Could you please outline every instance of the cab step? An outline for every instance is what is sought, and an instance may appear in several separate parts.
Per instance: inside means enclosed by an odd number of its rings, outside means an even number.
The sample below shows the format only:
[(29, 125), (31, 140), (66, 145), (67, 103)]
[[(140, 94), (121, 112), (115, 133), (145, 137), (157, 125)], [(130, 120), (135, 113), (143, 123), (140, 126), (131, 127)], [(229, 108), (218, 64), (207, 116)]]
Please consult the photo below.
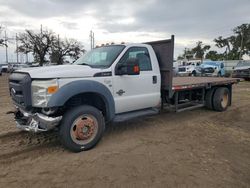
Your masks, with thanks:
[(122, 113), (115, 116), (114, 121), (115, 123), (127, 121), (133, 119), (144, 116), (149, 116), (154, 115), (159, 113), (159, 109), (155, 108), (149, 108), (151, 109), (147, 109), (135, 111), (126, 113)]

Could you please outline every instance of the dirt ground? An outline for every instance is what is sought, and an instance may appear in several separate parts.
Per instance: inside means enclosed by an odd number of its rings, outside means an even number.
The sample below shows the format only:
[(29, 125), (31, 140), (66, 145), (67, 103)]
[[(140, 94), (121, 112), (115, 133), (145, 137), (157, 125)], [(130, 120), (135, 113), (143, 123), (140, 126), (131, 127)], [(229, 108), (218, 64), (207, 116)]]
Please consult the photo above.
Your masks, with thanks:
[(153, 117), (142, 118), (134, 121), (108, 126), (104, 136), (100, 143), (92, 150), (75, 154), (63, 149), (55, 132), (35, 134), (20, 131), (15, 128), (15, 124), (11, 115), (5, 113), (13, 108), (8, 94), (7, 75), (0, 77), (0, 187), (127, 187), (238, 187), (250, 187), (250, 82), (242, 82), (234, 87), (233, 104), (226, 112), (219, 113), (202, 108), (197, 110), (189, 111), (176, 114), (167, 112)]

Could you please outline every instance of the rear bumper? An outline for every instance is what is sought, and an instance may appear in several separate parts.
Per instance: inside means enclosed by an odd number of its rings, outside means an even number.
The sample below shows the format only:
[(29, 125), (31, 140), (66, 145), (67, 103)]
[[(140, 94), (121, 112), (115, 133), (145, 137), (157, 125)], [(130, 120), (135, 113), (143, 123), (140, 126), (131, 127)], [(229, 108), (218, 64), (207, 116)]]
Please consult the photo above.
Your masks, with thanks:
[(18, 128), (22, 130), (34, 132), (42, 132), (50, 130), (55, 128), (60, 122), (62, 118), (62, 116), (54, 117), (50, 117), (40, 113), (33, 113), (27, 112), (19, 108), (18, 107), (15, 113), (15, 120), (17, 128)]

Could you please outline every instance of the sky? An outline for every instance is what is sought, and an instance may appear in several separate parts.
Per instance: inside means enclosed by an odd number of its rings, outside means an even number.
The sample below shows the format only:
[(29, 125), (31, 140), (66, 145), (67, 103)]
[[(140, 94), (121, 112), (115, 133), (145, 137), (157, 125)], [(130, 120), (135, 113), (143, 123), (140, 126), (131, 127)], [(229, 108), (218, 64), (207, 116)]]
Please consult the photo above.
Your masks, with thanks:
[[(90, 30), (94, 30), (96, 44), (109, 43), (113, 42), (117, 43), (126, 42), (145, 42), (155, 40), (170, 38), (173, 33), (175, 36), (175, 57), (182, 53), (184, 49), (194, 47), (197, 41), (201, 41), (212, 46), (215, 50), (213, 39), (219, 36), (231, 36), (233, 28), (244, 23), (250, 23), (250, 0), (125, 0), (35, 0), (0, 0), (0, 23), (7, 31), (8, 37), (13, 38), (15, 34), (22, 32), (26, 29), (39, 30), (41, 25), (45, 28), (52, 30), (63, 38), (75, 38), (82, 42), (87, 50), (91, 47), (89, 37)], [(14, 52), (15, 41), (11, 42), (9, 50), (9, 59), (15, 61), (17, 56)], [(5, 61), (5, 51), (3, 47), (0, 47), (0, 62)], [(0, 32), (0, 37), (3, 37), (4, 32)], [(22, 55), (19, 59), (25, 59)]]

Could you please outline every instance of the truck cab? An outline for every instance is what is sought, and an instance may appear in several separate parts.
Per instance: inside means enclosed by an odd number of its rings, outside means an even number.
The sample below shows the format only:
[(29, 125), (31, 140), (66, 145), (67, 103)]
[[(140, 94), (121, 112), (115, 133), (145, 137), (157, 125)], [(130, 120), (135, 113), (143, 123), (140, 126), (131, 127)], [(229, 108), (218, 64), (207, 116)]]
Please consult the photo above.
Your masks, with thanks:
[[(89, 135), (94, 125), (94, 122), (102, 122), (121, 121), (125, 117), (118, 115), (128, 112), (136, 111), (144, 109), (151, 109), (159, 107), (161, 99), (160, 86), (161, 88), (161, 79), (159, 67), (156, 56), (152, 47), (148, 44), (127, 44), (125, 45), (113, 45), (96, 48), (86, 54), (71, 65), (67, 65), (33, 68), (27, 68), (22, 70), (18, 70), (11, 74), (10, 79), (10, 93), (17, 109), (16, 118), (17, 126), (22, 129), (36, 132), (47, 131), (56, 127), (63, 121), (66, 112), (70, 109), (74, 109), (80, 106), (90, 107), (94, 113), (102, 113), (102, 118), (98, 119), (87, 115), (86, 120), (92, 126), (81, 126), (83, 121), (78, 123), (81, 128), (85, 127)], [(76, 126), (74, 135), (76, 140), (83, 137), (78, 135), (78, 127)]]

